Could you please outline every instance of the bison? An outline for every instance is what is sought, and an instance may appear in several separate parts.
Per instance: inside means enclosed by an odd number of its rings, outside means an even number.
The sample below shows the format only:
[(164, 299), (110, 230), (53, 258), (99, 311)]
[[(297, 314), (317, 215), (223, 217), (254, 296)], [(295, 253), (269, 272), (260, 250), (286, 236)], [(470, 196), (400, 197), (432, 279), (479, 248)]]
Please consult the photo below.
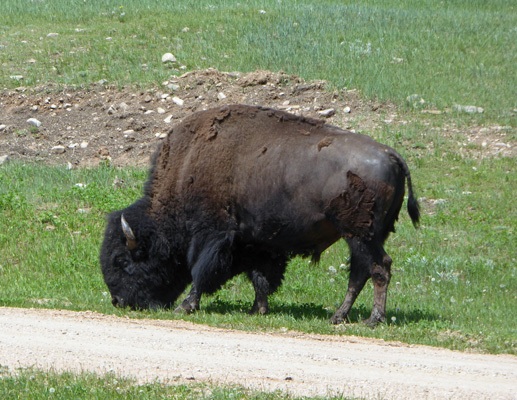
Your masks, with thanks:
[(403, 203), (406, 179), (408, 188), (408, 212), (415, 226), (419, 219), (419, 206), (413, 192), (408, 165), (396, 151), (364, 135), (354, 133), (311, 119), (268, 108), (240, 105), (231, 105), (192, 114), (172, 129), (154, 157), (143, 197), (125, 209), (109, 214), (100, 259), (104, 279), (111, 293), (113, 306), (143, 308), (170, 308), (191, 282), (191, 290), (175, 311), (189, 313), (199, 309), (201, 295), (216, 291), (233, 276), (246, 272), (255, 290), (255, 299), (250, 313), (268, 313), (268, 298), (281, 284), (289, 258), (295, 255), (312, 256), (316, 261), (325, 249), (341, 238), (347, 242), (351, 252), (348, 290), (342, 304), (329, 321), (336, 324), (344, 322), (354, 302), (368, 279), (372, 278), (374, 289), (373, 309), (367, 323), (373, 325), (385, 320), (386, 299), (392, 261), (382, 246), (393, 228)]

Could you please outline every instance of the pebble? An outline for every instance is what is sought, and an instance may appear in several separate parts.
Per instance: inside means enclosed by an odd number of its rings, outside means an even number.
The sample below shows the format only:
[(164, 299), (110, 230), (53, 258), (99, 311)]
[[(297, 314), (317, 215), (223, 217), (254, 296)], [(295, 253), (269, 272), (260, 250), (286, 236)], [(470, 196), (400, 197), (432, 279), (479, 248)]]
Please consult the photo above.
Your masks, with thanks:
[(330, 117), (335, 114), (335, 109), (331, 108), (323, 110), (319, 111), (318, 110), (318, 115), (323, 116), (321, 117), (326, 117), (326, 118)]
[(157, 111), (158, 114), (163, 114), (167, 111), (166, 110), (160, 107), (158, 107), (156, 111)]
[(222, 92), (219, 92), (217, 96), (217, 97), (219, 100), (223, 100), (226, 99), (227, 96)]
[(144, 98), (144, 102), (148, 103), (152, 101), (152, 97), (149, 95), (148, 95)]
[(38, 128), (43, 124), (40, 121), (35, 118), (29, 118), (26, 122), (31, 125), (36, 127)]
[(351, 112), (351, 108), (348, 106), (344, 108), (343, 111), (345, 113), (349, 113)]
[(183, 100), (176, 96), (172, 97), (173, 104), (174, 103), (179, 106), (183, 106), (184, 102)]
[(453, 105), (453, 109), (457, 111), (464, 112), (471, 114), (478, 113), (483, 113), (484, 111), (484, 109), (480, 107), (469, 105), (470, 106), (466, 106), (455, 104)]
[(84, 141), (80, 144), (80, 148), (84, 149), (88, 147), (88, 142)]
[(167, 86), (170, 90), (175, 91), (180, 89), (180, 86), (176, 84), (168, 84)]
[(52, 147), (51, 152), (55, 154), (61, 154), (65, 153), (66, 150), (64, 146), (59, 145), (57, 146)]
[(1, 165), (7, 162), (8, 161), (9, 161), (8, 155), (4, 155), (0, 156), (0, 165)]
[(8, 127), (4, 124), (0, 124), (0, 132), (6, 129)]
[(116, 108), (112, 105), (111, 105), (108, 110), (107, 113), (110, 115), (114, 114), (116, 112)]
[(172, 119), (173, 115), (172, 117), (172, 114), (170, 115), (164, 119), (165, 124), (166, 123), (170, 123)]
[(12, 75), (11, 74), (10, 79), (16, 80), (20, 81), (18, 80), (23, 80), (23, 76), (21, 75)]
[(415, 107), (418, 105), (422, 105), (426, 102), (425, 101), (420, 95), (416, 94), (414, 94), (407, 96), (406, 101), (406, 102), (412, 104), (414, 108)]
[(164, 53), (162, 57), (162, 63), (166, 63), (168, 62), (175, 63), (177, 61), (173, 54), (171, 53)]
[(46, 37), (56, 37), (60, 35), (57, 33), (50, 33), (46, 35), (48, 36)]
[(167, 137), (167, 134), (165, 133), (156, 133), (155, 136), (159, 139), (163, 139)]

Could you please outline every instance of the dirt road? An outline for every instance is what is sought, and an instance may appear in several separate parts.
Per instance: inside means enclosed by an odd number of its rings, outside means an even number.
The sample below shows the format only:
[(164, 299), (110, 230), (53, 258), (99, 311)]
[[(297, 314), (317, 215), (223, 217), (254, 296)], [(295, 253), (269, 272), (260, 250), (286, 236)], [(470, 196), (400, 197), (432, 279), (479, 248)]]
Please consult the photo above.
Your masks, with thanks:
[(121, 375), (135, 377), (141, 382), (159, 379), (164, 382), (206, 381), (239, 385), (265, 391), (280, 389), (295, 395), (318, 395), (341, 394), (368, 398), (385, 399), (517, 399), (517, 357), (506, 355), (482, 355), (354, 337), (337, 337), (291, 333), (279, 334), (251, 333), (207, 327), (182, 321), (134, 320), (89, 312), (0, 308), (0, 364), (12, 371), (19, 367), (33, 367), (45, 369), (104, 372), (111, 371)]

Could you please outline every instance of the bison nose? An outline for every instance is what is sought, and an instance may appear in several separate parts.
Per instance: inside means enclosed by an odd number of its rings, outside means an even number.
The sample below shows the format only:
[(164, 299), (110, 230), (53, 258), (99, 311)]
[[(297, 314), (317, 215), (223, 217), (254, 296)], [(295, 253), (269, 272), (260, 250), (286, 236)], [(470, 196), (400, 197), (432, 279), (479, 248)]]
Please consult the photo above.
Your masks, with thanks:
[(113, 306), (118, 307), (123, 307), (123, 299), (119, 296), (116, 295), (112, 296), (112, 302)]

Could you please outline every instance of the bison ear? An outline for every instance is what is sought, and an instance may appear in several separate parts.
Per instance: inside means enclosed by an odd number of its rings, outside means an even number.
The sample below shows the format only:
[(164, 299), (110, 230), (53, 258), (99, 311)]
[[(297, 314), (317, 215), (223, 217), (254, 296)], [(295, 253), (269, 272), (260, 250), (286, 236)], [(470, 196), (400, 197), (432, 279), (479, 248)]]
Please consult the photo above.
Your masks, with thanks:
[(121, 215), (121, 224), (123, 232), (126, 238), (126, 243), (129, 250), (133, 250), (136, 246), (136, 239), (134, 234), (131, 228), (128, 223), (125, 219), (123, 215)]

